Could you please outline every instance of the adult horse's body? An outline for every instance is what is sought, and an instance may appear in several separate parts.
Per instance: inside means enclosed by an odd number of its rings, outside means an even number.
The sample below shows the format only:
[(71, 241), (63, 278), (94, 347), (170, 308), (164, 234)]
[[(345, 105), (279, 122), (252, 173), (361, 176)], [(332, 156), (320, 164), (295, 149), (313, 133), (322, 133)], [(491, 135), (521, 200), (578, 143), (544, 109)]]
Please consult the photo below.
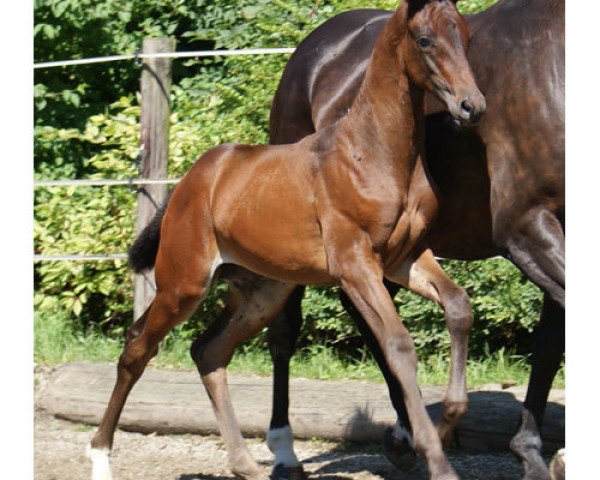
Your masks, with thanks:
[(443, 101), (458, 122), (468, 124), (480, 118), (486, 103), (475, 83), (466, 58), (468, 35), (466, 23), (450, 0), (408, 0), (389, 19), (373, 49), (366, 75), (350, 113), (338, 122), (294, 144), (273, 146), (223, 145), (205, 153), (180, 182), (167, 205), (137, 239), (129, 255), (135, 271), (155, 266), (157, 293), (147, 312), (130, 327), (127, 343), (119, 360), (117, 381), (104, 416), (90, 447), (94, 479), (111, 478), (108, 457), (116, 424), (128, 394), (169, 329), (187, 318), (204, 298), (217, 271), (230, 283), (230, 299), (221, 317), (193, 343), (191, 352), (213, 405), (234, 473), (245, 479), (265, 478), (244, 444), (228, 394), (225, 372), (235, 347), (265, 326), (282, 308), (297, 284), (332, 283), (340, 285), (366, 320), (403, 391), (408, 415), (413, 426), (415, 449), (425, 457), (433, 480), (454, 480), (458, 478), (445, 457), (439, 435), (422, 404), (416, 380), (416, 355), (412, 339), (400, 321), (383, 283), (383, 275), (447, 306), (452, 338), (452, 379), (444, 404), (444, 418), (439, 426), (443, 439), (466, 410), (465, 359), (472, 316), (465, 293), (445, 276), (422, 239), (437, 208), (437, 199), (429, 183), (423, 161), (424, 135), (423, 97), (426, 89)]
[[(475, 131), (456, 131), (432, 97), (426, 96), (426, 157), (431, 175), (438, 188), (440, 199), (439, 215), (425, 237), (436, 256), (467, 260), (502, 255), (510, 259), (544, 291), (544, 306), (534, 342), (531, 375), (520, 428), (510, 446), (523, 461), (526, 479), (547, 479), (549, 474), (540, 455), (541, 443), (539, 433), (550, 387), (564, 351), (564, 0), (503, 0), (486, 11), (468, 18), (471, 36), (469, 60), (488, 105), (487, 114)], [(287, 65), (273, 103), (271, 118), (271, 143), (287, 143), (324, 128), (345, 115), (361, 84), (371, 48), (391, 12), (376, 10), (358, 10), (339, 15), (324, 23), (301, 43)], [(301, 322), (300, 306), (301, 292), (295, 292), (285, 309), (287, 319), (279, 319), (270, 326), (269, 340), (275, 365), (274, 410), (270, 433), (288, 430), (287, 391), (288, 363)], [(392, 400), (399, 415), (399, 425), (408, 423), (399, 386), (389, 374), (387, 365), (359, 314), (346, 299), (342, 298), (374, 354), (387, 380)], [(399, 441), (403, 434), (396, 426), (395, 435)], [(388, 450), (396, 440), (387, 436)], [(398, 286), (387, 285), (390, 292), (396, 293)], [(288, 452), (279, 454), (282, 458), (294, 456)]]

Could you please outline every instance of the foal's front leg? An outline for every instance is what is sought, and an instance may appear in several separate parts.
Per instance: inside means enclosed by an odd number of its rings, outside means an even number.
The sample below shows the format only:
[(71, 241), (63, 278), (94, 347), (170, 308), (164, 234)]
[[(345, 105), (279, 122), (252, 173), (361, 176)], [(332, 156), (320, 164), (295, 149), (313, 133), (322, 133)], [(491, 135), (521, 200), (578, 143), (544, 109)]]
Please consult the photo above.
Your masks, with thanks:
[(437, 426), (441, 440), (446, 445), (450, 442), (455, 427), (462, 417), (466, 414), (468, 402), (466, 376), (466, 363), (468, 351), (468, 338), (473, 322), (472, 308), (466, 291), (457, 285), (450, 279), (439, 265), (431, 250), (427, 249), (420, 254), (416, 260), (406, 260), (395, 273), (386, 272), (386, 276), (423, 297), (432, 300), (443, 308), (446, 323), (451, 339), (451, 357), (450, 380), (443, 404), (442, 416), (439, 421)]
[[(455, 480), (459, 478), (445, 456), (439, 436), (429, 417), (422, 401), (416, 379), (417, 359), (413, 341), (405, 327), (399, 319), (394, 305), (382, 281), (382, 269), (366, 250), (363, 259), (350, 254), (344, 259), (331, 259), (338, 273), (342, 287), (370, 327), (382, 350), (390, 369), (402, 387), (406, 406), (413, 432), (414, 449), (426, 458), (432, 480)], [(355, 247), (352, 253), (357, 252)]]
[[(343, 306), (355, 323), (368, 348), (371, 352), (383, 375), (387, 385), (391, 402), (397, 414), (397, 419), (393, 427), (389, 427), (385, 430), (382, 443), (384, 453), (388, 460), (400, 471), (408, 471), (413, 467), (415, 459), (412, 438), (412, 430), (404, 402), (402, 389), (397, 380), (391, 372), (381, 350), (378, 343), (368, 325), (342, 289), (340, 293), (340, 299)], [(400, 285), (384, 280), (384, 284), (389, 293), (390, 298), (394, 298), (399, 289)]]

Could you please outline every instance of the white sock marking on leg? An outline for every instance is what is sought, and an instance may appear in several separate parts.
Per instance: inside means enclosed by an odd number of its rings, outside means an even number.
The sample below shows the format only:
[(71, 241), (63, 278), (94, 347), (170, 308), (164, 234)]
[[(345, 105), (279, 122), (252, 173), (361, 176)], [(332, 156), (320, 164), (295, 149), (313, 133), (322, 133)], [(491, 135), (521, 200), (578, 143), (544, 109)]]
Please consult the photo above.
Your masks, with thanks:
[(269, 449), (275, 454), (274, 465), (284, 464), (283, 465), (289, 467), (299, 466), (300, 463), (295, 454), (293, 448), (293, 435), (290, 427), (288, 426), (282, 428), (268, 430), (266, 442)]
[(86, 448), (87, 457), (92, 461), (92, 480), (113, 480), (109, 459), (110, 451), (106, 449), (101, 449), (103, 450), (93, 448), (88, 444)]

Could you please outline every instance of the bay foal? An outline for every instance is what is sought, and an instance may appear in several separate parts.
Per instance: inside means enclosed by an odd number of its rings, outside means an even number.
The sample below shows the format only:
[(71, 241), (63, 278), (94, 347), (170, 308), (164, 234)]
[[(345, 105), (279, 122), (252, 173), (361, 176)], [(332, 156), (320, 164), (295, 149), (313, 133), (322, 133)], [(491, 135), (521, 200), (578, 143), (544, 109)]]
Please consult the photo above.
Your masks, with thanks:
[[(416, 451), (425, 457), (433, 480), (458, 479), (443, 453), (441, 440), (423, 405), (416, 381), (416, 356), (412, 340), (399, 318), (383, 283), (383, 275), (437, 301), (443, 289), (459, 290), (443, 273), (422, 239), (438, 207), (423, 161), (424, 129), (423, 100), (425, 89), (443, 101), (458, 122), (468, 124), (480, 118), (486, 103), (475, 83), (466, 59), (467, 27), (452, 1), (408, 0), (391, 17), (375, 45), (364, 83), (348, 115), (337, 123), (292, 145), (274, 146), (222, 145), (204, 154), (180, 182), (166, 207), (141, 234), (132, 248), (130, 258), (135, 271), (155, 266), (157, 294), (149, 309), (131, 326), (124, 351), (119, 360), (117, 381), (104, 416), (90, 446), (94, 480), (111, 478), (108, 458), (117, 421), (128, 394), (170, 328), (189, 317), (206, 295), (217, 270), (230, 284), (230, 297), (223, 313), (192, 346), (192, 354), (212, 402), (234, 474), (245, 479), (266, 478), (247, 450), (236, 422), (227, 387), (225, 370), (236, 346), (264, 327), (282, 308), (297, 284), (339, 284), (365, 319), (382, 350), (393, 374), (402, 386)], [(468, 334), (472, 319), (470, 315), (457, 319), (452, 383), (448, 393), (444, 418), (451, 423), (466, 409), (466, 384), (464, 372)]]

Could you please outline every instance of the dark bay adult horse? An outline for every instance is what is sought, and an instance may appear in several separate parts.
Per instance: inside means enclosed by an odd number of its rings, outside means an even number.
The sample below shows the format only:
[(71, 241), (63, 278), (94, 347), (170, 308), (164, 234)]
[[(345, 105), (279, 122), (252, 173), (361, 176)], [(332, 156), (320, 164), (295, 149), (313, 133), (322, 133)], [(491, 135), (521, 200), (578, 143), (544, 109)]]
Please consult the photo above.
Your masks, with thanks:
[[(440, 198), (440, 213), (425, 238), (437, 256), (464, 260), (479, 259), (500, 255), (510, 259), (544, 291), (544, 306), (534, 339), (531, 376), (519, 430), (510, 446), (523, 461), (526, 479), (548, 479), (549, 475), (540, 454), (541, 440), (539, 433), (550, 387), (564, 352), (564, 0), (502, 0), (484, 12), (468, 17), (470, 32), (469, 60), (488, 105), (486, 116), (475, 131), (457, 131), (432, 97), (426, 95), (426, 159)], [(356, 10), (336, 16), (311, 33), (299, 46), (286, 67), (273, 103), (271, 118), (271, 144), (288, 143), (325, 128), (345, 115), (359, 90), (373, 45), (391, 13), (379, 10)], [(278, 439), (271, 446), (282, 466), (299, 465), (293, 451), (288, 419), (288, 365), (302, 321), (300, 310), (301, 290), (294, 292), (285, 308), (286, 318), (280, 318), (270, 325), (269, 342), (275, 366), (274, 409), (268, 437)], [(403, 462), (410, 439), (404, 428), (409, 425), (402, 399), (402, 390), (390, 375), (384, 358), (360, 315), (342, 293), (342, 301), (354, 319), (384, 373), (399, 420), (391, 435), (389, 430), (384, 442), (388, 456), (396, 465)], [(396, 294), (398, 287), (388, 284), (391, 295)]]
[(236, 421), (227, 386), (225, 370), (237, 346), (264, 327), (282, 308), (298, 284), (340, 284), (365, 320), (390, 366), (391, 373), (403, 390), (407, 413), (413, 428), (414, 448), (426, 458), (432, 480), (457, 480), (457, 476), (443, 452), (441, 440), (422, 403), (416, 379), (416, 353), (410, 336), (400, 320), (383, 282), (384, 276), (461, 313), (451, 317), (453, 350), (451, 385), (445, 400), (441, 430), (449, 432), (466, 409), (465, 361), (472, 316), (464, 291), (449, 281), (422, 240), (437, 208), (437, 199), (430, 185), (424, 165), (424, 94), (427, 90), (441, 100), (459, 123), (468, 124), (480, 118), (486, 103), (476, 85), (466, 57), (468, 26), (450, 0), (407, 0), (391, 15), (374, 45), (365, 77), (350, 111), (342, 120), (290, 145), (223, 145), (205, 153), (178, 184), (166, 207), (139, 236), (130, 252), (130, 262), (136, 271), (155, 266), (157, 292), (151, 306), (131, 328), (117, 368), (117, 381), (100, 425), (90, 444), (94, 480), (111, 478), (109, 455), (118, 419), (129, 392), (157, 351), (159, 342), (177, 324), (189, 317), (206, 295), (217, 271), (230, 284), (230, 297), (222, 315), (193, 343), (191, 352), (211, 400), (234, 473), (244, 479), (266, 478), (248, 451)]

